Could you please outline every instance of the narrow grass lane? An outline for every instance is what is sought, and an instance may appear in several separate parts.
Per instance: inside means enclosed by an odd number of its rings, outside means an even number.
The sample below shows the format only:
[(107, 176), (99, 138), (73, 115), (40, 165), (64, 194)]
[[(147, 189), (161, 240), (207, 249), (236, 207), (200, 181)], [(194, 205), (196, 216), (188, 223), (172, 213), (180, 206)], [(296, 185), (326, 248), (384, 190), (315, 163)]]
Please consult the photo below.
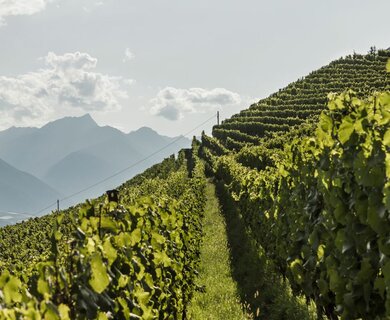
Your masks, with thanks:
[(232, 276), (230, 265), (230, 253), (228, 248), (228, 244), (225, 221), (221, 214), (218, 200), (215, 194), (215, 188), (212, 183), (208, 183), (206, 190), (207, 194), (207, 201), (203, 223), (204, 233), (204, 238), (201, 250), (201, 264), (199, 272), (199, 276), (197, 284), (205, 289), (204, 292), (200, 291), (195, 293), (188, 311), (188, 317), (192, 320), (212, 320), (216, 319), (227, 320), (232, 319), (236, 320), (245, 319), (250, 319), (250, 317), (244, 313), (237, 290), (237, 285)]

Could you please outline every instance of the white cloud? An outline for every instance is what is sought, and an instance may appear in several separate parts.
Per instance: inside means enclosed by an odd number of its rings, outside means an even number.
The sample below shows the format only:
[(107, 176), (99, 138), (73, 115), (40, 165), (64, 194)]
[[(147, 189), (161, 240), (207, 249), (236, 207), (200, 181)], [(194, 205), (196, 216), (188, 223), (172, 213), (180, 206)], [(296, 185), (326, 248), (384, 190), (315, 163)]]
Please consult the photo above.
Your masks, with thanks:
[(241, 103), (240, 95), (223, 88), (217, 88), (210, 90), (201, 88), (179, 89), (171, 87), (166, 87), (158, 92), (157, 96), (150, 101), (151, 105), (151, 114), (158, 115), (170, 120), (177, 120), (184, 117), (184, 114), (189, 113), (203, 113), (229, 106), (236, 106)]
[(12, 77), (0, 76), (0, 126), (4, 127), (10, 124), (22, 125), (26, 124), (30, 125), (47, 119), (66, 110), (73, 112), (111, 111), (120, 109), (120, 101), (128, 97), (126, 90), (132, 80), (111, 76), (96, 72), (97, 59), (86, 53), (67, 53), (63, 55), (57, 55), (50, 51), (44, 59), (45, 67), (36, 71)]
[(135, 54), (128, 48), (126, 48), (123, 60), (122, 60), (124, 63), (134, 59), (135, 58)]
[(0, 0), (0, 25), (5, 25), (5, 17), (11, 16), (26, 15), (32, 15), (41, 11), (46, 8), (47, 3), (51, 2), (51, 0)]
[(88, 14), (92, 12), (97, 8), (102, 7), (104, 5), (104, 1), (92, 1), (92, 3), (86, 2), (88, 3), (81, 8)]

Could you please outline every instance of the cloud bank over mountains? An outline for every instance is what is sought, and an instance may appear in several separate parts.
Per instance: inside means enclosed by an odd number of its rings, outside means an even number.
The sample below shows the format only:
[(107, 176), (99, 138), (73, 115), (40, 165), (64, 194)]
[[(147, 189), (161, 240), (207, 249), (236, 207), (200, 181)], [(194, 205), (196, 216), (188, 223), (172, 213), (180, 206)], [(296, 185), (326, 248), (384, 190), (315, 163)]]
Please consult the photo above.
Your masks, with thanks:
[(86, 112), (119, 110), (121, 106), (121, 100), (128, 98), (128, 90), (133, 80), (104, 74), (96, 71), (98, 60), (87, 53), (76, 52), (58, 55), (50, 51), (43, 59), (44, 67), (36, 71), (10, 77), (0, 75), (0, 129), (15, 123), (33, 125), (39, 124), (50, 119), (56, 113), (66, 110), (71, 114), (76, 110)]
[(0, 25), (6, 25), (6, 17), (12, 16), (27, 15), (32, 15), (41, 11), (45, 9), (47, 4), (53, 1), (49, 0), (0, 0)]
[[(184, 131), (195, 122), (203, 121), (202, 114), (223, 110), (223, 117), (233, 113), (245, 102), (245, 98), (237, 88), (223, 81), (196, 79), (189, 81), (175, 76), (175, 70), (183, 70), (180, 66), (186, 59), (187, 47), (174, 40), (180, 49), (170, 53), (165, 44), (158, 42), (162, 39), (161, 33), (167, 25), (158, 23), (159, 18), (153, 22), (158, 29), (145, 22), (149, 16), (151, 6), (157, 6), (164, 12), (167, 7), (152, 3), (132, 4), (125, 1), (84, 0), (0, 0), (0, 36), (7, 45), (2, 52), (3, 69), (0, 73), (0, 130), (13, 126), (41, 126), (45, 123), (67, 116), (80, 116), (85, 113), (91, 113), (99, 124), (108, 124), (128, 131), (143, 125), (154, 127), (169, 135)], [(189, 8), (182, 12), (174, 5), (170, 17), (182, 16)], [(116, 30), (114, 34), (106, 30)], [(199, 83), (199, 88), (192, 84)], [(76, 29), (78, 36), (74, 37)], [(194, 40), (198, 34), (193, 34)]]
[(208, 89), (198, 88), (180, 89), (172, 87), (166, 87), (158, 92), (157, 96), (150, 101), (152, 114), (161, 116), (172, 121), (182, 119), (185, 114), (204, 113), (210, 112), (214, 110), (225, 108), (231, 106), (236, 106), (241, 103), (241, 99), (240, 95), (223, 88)]
[[(37, 126), (54, 119), (60, 114), (67, 115), (76, 115), (87, 112), (113, 112), (121, 110), (122, 106), (129, 102), (129, 89), (135, 80), (118, 76), (113, 76), (102, 73), (97, 70), (98, 59), (85, 52), (67, 53), (60, 55), (50, 51), (46, 56), (39, 59), (42, 63), (43, 67), (35, 71), (13, 76), (0, 76), (0, 130), (14, 125), (21, 126)], [(185, 89), (170, 87), (159, 90), (155, 97), (150, 100), (150, 115), (159, 116), (172, 121), (182, 119), (186, 115), (207, 113), (233, 106), (238, 107), (242, 101), (239, 94), (223, 88), (206, 89), (202, 88), (191, 88)], [(130, 50), (126, 50), (127, 61), (131, 60), (134, 56)]]

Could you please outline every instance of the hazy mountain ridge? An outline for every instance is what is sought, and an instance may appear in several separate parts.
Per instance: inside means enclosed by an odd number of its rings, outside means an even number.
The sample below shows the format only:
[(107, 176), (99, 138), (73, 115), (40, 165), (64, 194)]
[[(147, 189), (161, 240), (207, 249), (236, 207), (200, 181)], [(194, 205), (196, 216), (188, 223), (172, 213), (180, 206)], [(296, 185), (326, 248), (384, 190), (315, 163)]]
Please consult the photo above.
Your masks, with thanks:
[[(59, 198), (75, 193), (92, 185), (126, 168), (131, 167), (124, 172), (85, 192), (61, 204), (62, 208), (84, 200), (90, 197), (96, 197), (108, 189), (121, 184), (132, 177), (171, 154), (190, 145), (190, 140), (184, 137), (173, 143), (179, 137), (173, 138), (160, 135), (152, 129), (143, 127), (128, 134), (109, 126), (99, 126), (88, 113), (81, 117), (67, 117), (51, 122), (40, 128), (21, 128), (13, 127), (0, 132), (0, 158), (9, 165), (10, 171), (24, 172), (36, 180), (34, 189), (46, 191), (47, 196), (41, 195), (36, 200), (36, 194), (31, 191), (32, 197), (18, 196), (29, 190), (17, 184), (16, 174), (2, 177), (4, 187), (14, 191), (7, 193), (7, 202), (0, 197), (0, 211), (24, 211), (31, 212), (40, 209)], [(153, 156), (149, 156), (167, 145), (170, 145)], [(48, 188), (40, 188), (37, 180)], [(33, 186), (31, 181), (27, 186)]]
[[(22, 217), (12, 212), (25, 212), (34, 214), (38, 210), (42, 209), (42, 206), (54, 201), (62, 196), (58, 192), (44, 182), (30, 174), (16, 169), (6, 162), (0, 159), (0, 226), (14, 222), (15, 222)], [(23, 215), (22, 218), (27, 218), (28, 215)]]
[(99, 128), (89, 114), (81, 117), (70, 117), (64, 118), (51, 122), (40, 128), (31, 132), (24, 133), (13, 139), (0, 139), (0, 157), (17, 168), (30, 173), (38, 177), (43, 177), (49, 167), (53, 165), (70, 153), (74, 151), (87, 146), (92, 143), (94, 139), (99, 139), (99, 137), (88, 133), (95, 128)]

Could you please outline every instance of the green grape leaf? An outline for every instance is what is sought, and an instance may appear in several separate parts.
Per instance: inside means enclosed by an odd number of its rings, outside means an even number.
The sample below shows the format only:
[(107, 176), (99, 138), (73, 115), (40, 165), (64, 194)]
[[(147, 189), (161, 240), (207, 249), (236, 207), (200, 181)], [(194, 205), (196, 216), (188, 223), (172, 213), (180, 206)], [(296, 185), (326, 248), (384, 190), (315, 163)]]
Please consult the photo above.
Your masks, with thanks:
[(107, 320), (110, 318), (108, 318), (106, 313), (105, 312), (101, 312), (99, 311), (98, 315), (97, 320)]
[(131, 241), (131, 236), (127, 233), (120, 233), (119, 235), (115, 236), (115, 243), (116, 243), (118, 247), (126, 247), (131, 246), (132, 240)]
[(130, 236), (131, 238), (131, 245), (133, 246), (139, 243), (140, 243), (142, 236), (141, 230), (142, 229), (138, 228), (136, 229), (132, 232)]
[(330, 269), (329, 271), (328, 269), (329, 283), (329, 288), (334, 292), (340, 291), (344, 289), (344, 282), (343, 280), (336, 269)]
[(58, 215), (56, 219), (57, 224), (60, 225), (61, 225), (64, 218), (64, 214), (62, 213)]
[(104, 253), (104, 254), (108, 261), (109, 266), (111, 266), (114, 261), (115, 261), (117, 257), (117, 252), (116, 250), (112, 245), (109, 237), (108, 239), (106, 239), (103, 245)]
[[(380, 107), (381, 106), (382, 115), (383, 117), (383, 112), (385, 112), (385, 116), (388, 116), (388, 112), (390, 111), (390, 93), (388, 92), (384, 92), (380, 94), (378, 98), (379, 102)], [(387, 123), (386, 120), (385, 123)]]
[(108, 217), (103, 216), (101, 219), (101, 228), (104, 229), (112, 231), (110, 232), (115, 232), (117, 230), (117, 226), (114, 220)]
[(70, 309), (67, 305), (63, 304), (61, 304), (58, 306), (58, 310), (60, 317), (61, 320), (70, 320), (70, 316), (69, 315)]
[(324, 112), (322, 112), (320, 116), (319, 123), (319, 128), (321, 128), (324, 132), (328, 133), (331, 132), (333, 125), (333, 121), (331, 117)]
[(363, 121), (366, 119), (361, 119), (357, 120), (354, 124), (354, 129), (356, 133), (360, 135), (364, 135), (366, 133), (363, 125)]
[[(39, 310), (29, 309), (24, 313), (25, 319), (29, 319), (36, 320), (42, 319), (42, 318), (41, 314)], [(12, 318), (8, 313), (9, 319), (16, 319), (16, 316), (13, 314)], [(71, 320), (68, 318), (64, 318), (64, 320)], [(0, 309), (0, 316), (2, 316), (1, 311)], [(8, 319), (7, 317), (6, 319)], [(62, 320), (62, 318), (60, 319)]]
[(5, 271), (4, 272), (0, 274), (0, 288), (1, 290), (8, 281), (10, 277), (9, 271), (7, 270)]
[(152, 236), (151, 243), (154, 248), (160, 248), (162, 244), (166, 243), (165, 242), (165, 238), (161, 235), (156, 232), (152, 232)]
[(94, 290), (94, 291), (98, 293), (102, 293), (106, 288), (109, 284), (110, 280), (108, 275), (107, 273), (106, 266), (104, 265), (100, 255), (96, 253), (92, 256), (90, 263), (92, 273), (90, 278), (89, 283)]
[(368, 200), (367, 219), (368, 224), (373, 230), (379, 234), (386, 234), (387, 230), (387, 224), (383, 223), (387, 220), (385, 220), (385, 216), (386, 208), (382, 204), (380, 201), (381, 199), (381, 195), (372, 193), (369, 196)]
[(302, 284), (304, 280), (303, 273), (303, 271), (302, 260), (298, 259), (296, 259), (290, 264), (290, 268), (293, 274), (295, 280), (298, 284)]
[[(128, 305), (125, 299), (119, 296), (118, 298), (117, 296), (117, 300), (122, 308), (122, 311), (125, 317), (125, 319), (130, 319), (131, 315), (131, 313)], [(140, 317), (138, 316), (136, 317), (132, 317), (135, 318), (140, 319)]]
[(343, 201), (338, 201), (337, 205), (334, 211), (334, 215), (337, 222), (344, 224), (345, 224), (346, 218), (346, 214), (347, 210), (346, 206), (341, 202)]
[(145, 311), (149, 309), (148, 303), (149, 304), (150, 297), (150, 293), (143, 290), (145, 289), (142, 288), (137, 286), (135, 291), (134, 292), (135, 297), (137, 298), (138, 302), (144, 312)]
[(318, 246), (317, 253), (317, 257), (320, 262), (323, 259), (325, 251), (325, 245), (322, 244)]
[[(156, 318), (153, 312), (153, 307), (143, 307), (142, 310), (143, 310), (142, 319), (147, 320), (152, 320)], [(142, 305), (141, 306), (142, 308)]]
[(5, 302), (9, 304), (13, 302), (21, 302), (22, 300), (22, 296), (20, 292), (21, 282), (20, 280), (15, 277), (11, 276), (9, 280), (5, 285), (3, 289), (4, 298)]
[(319, 288), (322, 295), (324, 295), (328, 294), (329, 288), (328, 284), (325, 280), (320, 278), (320, 279), (317, 280), (317, 284)]
[(386, 146), (390, 147), (390, 129), (388, 129), (385, 133), (383, 137), (383, 144)]
[(96, 250), (96, 245), (93, 239), (92, 238), (88, 238), (86, 247), (88, 253), (91, 254), (95, 252)]
[(354, 124), (351, 118), (347, 117), (345, 118), (344, 118), (340, 126), (338, 134), (338, 137), (341, 143), (344, 144), (349, 140), (351, 136), (354, 131)]
[(46, 300), (50, 295), (50, 291), (49, 284), (44, 279), (40, 278), (39, 278), (38, 282), (37, 287), (38, 292), (43, 295)]
[(129, 281), (129, 277), (126, 275), (121, 274), (118, 281), (118, 287), (121, 288), (125, 287), (128, 283)]
[(59, 316), (56, 311), (57, 310), (53, 310), (53, 307), (51, 305), (47, 305), (47, 310), (44, 315), (44, 319), (47, 320), (61, 320)]
[(342, 252), (346, 241), (346, 237), (345, 230), (343, 229), (341, 229), (337, 231), (337, 234), (335, 240), (335, 244), (338, 250)]
[(331, 94), (328, 95), (329, 103), (328, 101), (328, 106), (329, 110), (333, 111), (336, 110), (343, 110), (346, 108), (340, 96), (335, 95), (331, 93)]
[(169, 267), (171, 264), (171, 259), (167, 256), (165, 252), (155, 252), (153, 261), (157, 264), (163, 264), (165, 268), (166, 267)]

